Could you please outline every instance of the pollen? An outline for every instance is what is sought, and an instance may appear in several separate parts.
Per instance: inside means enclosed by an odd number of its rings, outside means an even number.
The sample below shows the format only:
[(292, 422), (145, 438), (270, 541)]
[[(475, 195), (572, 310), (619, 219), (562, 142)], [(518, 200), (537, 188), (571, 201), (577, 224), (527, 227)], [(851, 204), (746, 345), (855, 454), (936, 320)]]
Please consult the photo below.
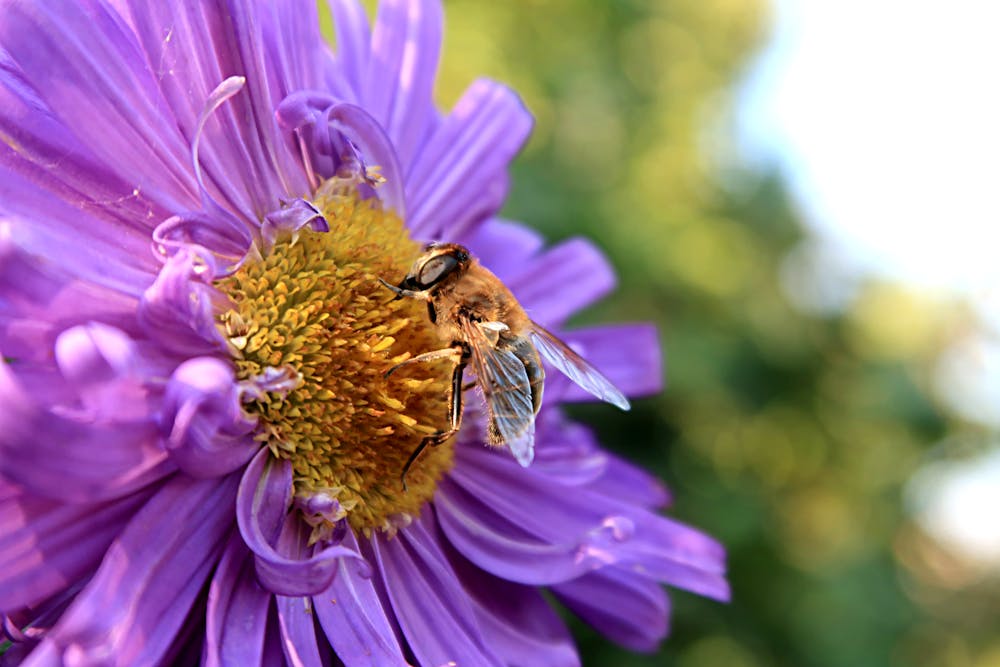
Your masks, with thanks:
[(219, 325), (228, 338), (238, 377), (242, 380), (273, 376), (277, 369), (295, 381), (257, 394), (244, 408), (258, 418), (256, 437), (275, 457), (292, 462), (296, 498), (324, 497), (334, 500), (339, 513), (322, 521), (305, 516), (314, 527), (314, 538), (332, 529), (331, 521), (345, 518), (356, 532), (390, 531), (416, 517), (454, 461), (451, 441), (426, 449), (407, 475), (405, 491), (400, 478), (405, 464), (423, 438), (447, 428), (451, 369), (447, 362), (409, 365), (386, 378), (387, 369), (416, 354), (446, 346), (429, 323), (425, 306), (412, 299), (396, 299), (378, 280), (397, 282), (419, 250), (397, 215), (383, 209), (375, 198), (363, 199), (344, 188), (322, 187), (312, 203), (325, 217), (330, 231), (321, 232), (304, 229), (280, 238), (217, 285), (230, 299), (229, 309), (219, 316)]

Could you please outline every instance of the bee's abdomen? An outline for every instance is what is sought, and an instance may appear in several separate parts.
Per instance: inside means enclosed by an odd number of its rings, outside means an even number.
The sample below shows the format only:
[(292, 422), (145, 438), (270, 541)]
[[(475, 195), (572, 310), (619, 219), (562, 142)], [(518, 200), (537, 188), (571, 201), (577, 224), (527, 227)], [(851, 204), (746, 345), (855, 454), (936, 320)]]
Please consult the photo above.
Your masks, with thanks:
[(536, 415), (541, 407), (545, 373), (538, 354), (535, 348), (527, 338), (516, 338), (511, 343), (510, 348), (523, 363), (529, 383), (533, 410)]

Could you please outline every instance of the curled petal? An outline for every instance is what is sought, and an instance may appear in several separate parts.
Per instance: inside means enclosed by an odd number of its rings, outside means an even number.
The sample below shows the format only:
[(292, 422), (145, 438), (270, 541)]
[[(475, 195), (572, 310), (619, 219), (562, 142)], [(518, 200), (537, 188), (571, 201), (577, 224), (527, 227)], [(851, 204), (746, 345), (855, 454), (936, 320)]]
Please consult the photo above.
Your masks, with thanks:
[(72, 383), (53, 371), (33, 374), (12, 364), (0, 362), (0, 475), (46, 497), (77, 501), (93, 501), (121, 497), (151, 483), (173, 469), (155, 443), (155, 421), (148, 411), (146, 390), (142, 383), (127, 373), (119, 375), (103, 356), (98, 345), (123, 340), (120, 334), (101, 327), (86, 327), (70, 329), (58, 345), (61, 362), (72, 375), (89, 365), (103, 366), (104, 381), (84, 373)]
[(341, 102), (325, 94), (307, 91), (300, 91), (283, 100), (276, 111), (279, 123), (287, 130), (296, 132), (305, 145), (309, 161), (318, 176), (327, 179), (337, 176), (341, 178), (348, 176), (347, 172), (357, 172), (356, 178), (364, 192), (368, 178), (374, 167), (378, 167), (385, 180), (374, 192), (386, 207), (402, 216), (405, 210), (401, 168), (393, 146), (378, 122), (360, 107)]
[(202, 357), (186, 361), (175, 370), (168, 383), (163, 405), (161, 424), (164, 446), (177, 466), (194, 477), (212, 477), (226, 474), (246, 464), (258, 449), (250, 434), (257, 423), (242, 411), (241, 391), (228, 364), (216, 358)]
[(281, 235), (294, 235), (304, 228), (319, 232), (329, 232), (329, 224), (321, 211), (312, 204), (302, 199), (296, 199), (290, 202), (284, 203), (281, 209), (267, 214), (261, 229), (261, 234), (265, 244), (265, 248), (270, 248)]
[(200, 261), (210, 268), (213, 278), (230, 273), (246, 255), (252, 241), (248, 228), (233, 216), (219, 209), (210, 212), (194, 211), (174, 216), (164, 221), (153, 230), (153, 249), (160, 257), (169, 258), (180, 252), (188, 252), (198, 256)]
[(570, 569), (572, 576), (560, 578), (556, 583), (581, 575), (584, 571), (610, 566), (628, 568), (643, 572), (649, 578), (716, 599), (728, 600), (729, 589), (725, 579), (725, 554), (720, 544), (698, 531), (629, 503), (611, 498), (582, 487), (567, 487), (531, 469), (522, 469), (512, 460), (481, 448), (467, 447), (456, 451), (461, 460), (449, 477), (468, 494), (462, 497), (448, 490), (456, 506), (468, 505), (465, 521), (447, 520), (442, 512), (442, 528), (463, 554), (484, 569), (505, 578), (533, 576), (524, 551), (490, 549), (483, 536), (490, 535), (495, 545), (526, 543), (558, 548), (575, 554), (576, 569)]
[(309, 536), (301, 529), (304, 524), (297, 515), (287, 515), (291, 500), (292, 471), (290, 462), (271, 459), (268, 449), (264, 448), (259, 451), (248, 467), (241, 482), (237, 502), (237, 518), (240, 530), (246, 543), (254, 553), (258, 578), (264, 588), (280, 595), (293, 596), (311, 595), (328, 587), (335, 577), (339, 558), (363, 558), (358, 552), (341, 545), (334, 545), (319, 549), (306, 558), (294, 558), (287, 555)]
[(155, 281), (146, 291), (139, 305), (137, 317), (145, 332), (164, 348), (176, 354), (188, 357), (214, 353), (225, 353), (227, 349), (226, 342), (216, 323), (215, 314), (217, 309), (215, 303), (223, 297), (210, 283), (214, 276), (212, 260), (204, 254), (189, 250), (179, 251), (167, 259)]
[(467, 558), (486, 571), (506, 580), (531, 585), (549, 585), (573, 579), (603, 565), (599, 559), (581, 557), (577, 541), (566, 538), (553, 543), (524, 532), (512, 521), (497, 514), (470, 494), (448, 480), (443, 480), (435, 497), (435, 504), (441, 527), (451, 543)]

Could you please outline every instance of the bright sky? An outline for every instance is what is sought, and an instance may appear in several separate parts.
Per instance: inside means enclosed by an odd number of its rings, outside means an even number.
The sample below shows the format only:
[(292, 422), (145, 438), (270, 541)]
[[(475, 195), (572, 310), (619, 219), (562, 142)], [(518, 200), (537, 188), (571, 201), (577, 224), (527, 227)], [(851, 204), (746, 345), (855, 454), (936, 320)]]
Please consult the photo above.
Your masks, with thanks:
[[(843, 270), (900, 279), (920, 287), (956, 290), (970, 297), (986, 315), (991, 332), (956, 343), (940, 360), (938, 386), (958, 414), (1000, 428), (1000, 182), (1000, 3), (989, 0), (773, 0), (777, 23), (772, 42), (747, 81), (740, 110), (741, 139), (752, 159), (780, 164), (804, 217), (819, 239), (810, 246), (831, 249), (841, 257), (822, 273), (837, 285), (845, 283)], [(930, 464), (911, 484), (911, 506), (923, 527), (945, 545), (1000, 568), (1000, 525), (990, 519), (1000, 503), (1000, 452), (966, 464)], [(796, 261), (825, 261), (822, 253), (804, 252), (789, 259)]]
[(773, 0), (777, 21), (773, 42), (749, 80), (741, 112), (743, 140), (755, 158), (777, 159), (789, 179), (806, 219), (821, 234), (847, 250), (861, 267), (929, 286), (956, 286), (979, 294), (1000, 288), (997, 254), (1000, 243), (1000, 93), (1000, 3), (984, 0)]

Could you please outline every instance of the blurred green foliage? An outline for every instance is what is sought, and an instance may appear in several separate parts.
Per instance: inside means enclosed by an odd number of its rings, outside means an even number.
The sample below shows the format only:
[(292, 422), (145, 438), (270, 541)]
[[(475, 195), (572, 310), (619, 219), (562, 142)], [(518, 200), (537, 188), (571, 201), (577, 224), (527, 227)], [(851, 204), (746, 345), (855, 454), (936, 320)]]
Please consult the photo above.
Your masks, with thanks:
[(676, 496), (673, 514), (717, 536), (729, 549), (734, 602), (724, 606), (676, 591), (672, 635), (658, 655), (630, 655), (581, 626), (577, 630), (585, 665), (709, 667), (842, 667), (921, 666), (986, 667), (1000, 664), (1000, 644), (990, 643), (986, 614), (997, 612), (996, 590), (979, 592), (978, 603), (966, 610), (957, 592), (935, 580), (933, 562), (943, 556), (909, 523), (902, 506), (902, 487), (933, 445), (956, 429), (929, 397), (929, 376), (935, 355), (964, 316), (962, 309), (888, 284), (864, 284), (845, 312), (818, 316), (796, 311), (780, 285), (784, 260), (806, 235), (778, 176), (733, 166), (731, 126), (735, 85), (767, 37), (766, 0), (446, 0), (445, 46), (438, 98), (448, 108), (473, 78), (484, 75), (512, 84), (538, 119), (534, 136), (513, 169), (513, 187), (505, 215), (540, 228), (552, 242), (574, 234), (590, 237), (607, 250), (622, 279), (618, 293), (587, 313), (579, 322), (654, 320), (660, 325), (667, 362), (668, 390), (625, 414), (603, 406), (581, 407), (575, 413), (602, 432), (604, 443), (666, 478)]

